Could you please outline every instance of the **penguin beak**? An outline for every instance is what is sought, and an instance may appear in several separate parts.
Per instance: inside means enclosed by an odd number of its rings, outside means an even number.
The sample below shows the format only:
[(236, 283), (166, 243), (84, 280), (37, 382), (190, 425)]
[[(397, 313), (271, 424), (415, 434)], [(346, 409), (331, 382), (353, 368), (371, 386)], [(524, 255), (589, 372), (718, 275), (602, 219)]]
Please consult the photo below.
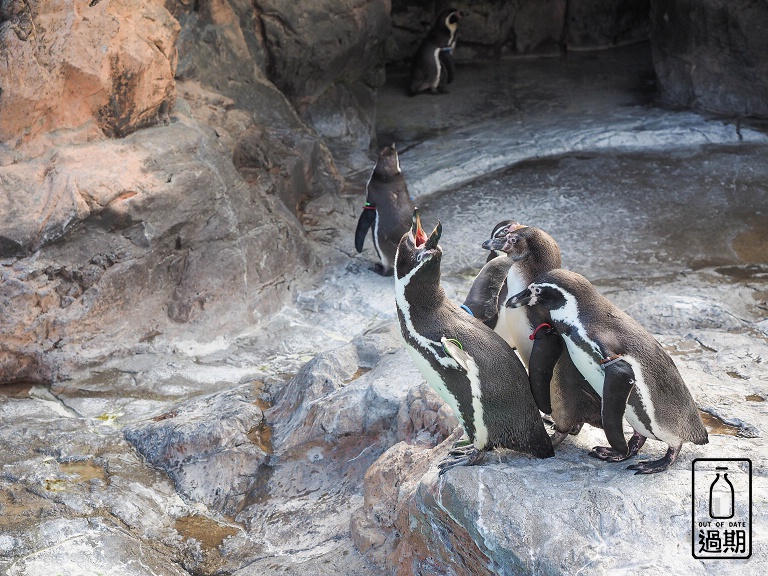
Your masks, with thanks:
[(533, 293), (530, 289), (526, 288), (526, 289), (516, 294), (511, 297), (506, 301), (505, 306), (509, 308), (517, 308), (528, 305), (533, 297)]
[(426, 250), (433, 250), (437, 248), (442, 232), (442, 223), (438, 220), (437, 224), (426, 242), (425, 246), (424, 246)]
[(411, 232), (414, 238), (414, 243), (416, 248), (420, 248), (425, 245), (428, 240), (428, 238), (426, 234), (422, 228), (420, 220), (420, 216), (418, 208), (415, 208), (413, 214), (413, 220), (412, 228)]
[(487, 240), (482, 244), (482, 248), (490, 250), (502, 251), (506, 244), (506, 240), (505, 236), (500, 238), (492, 238)]

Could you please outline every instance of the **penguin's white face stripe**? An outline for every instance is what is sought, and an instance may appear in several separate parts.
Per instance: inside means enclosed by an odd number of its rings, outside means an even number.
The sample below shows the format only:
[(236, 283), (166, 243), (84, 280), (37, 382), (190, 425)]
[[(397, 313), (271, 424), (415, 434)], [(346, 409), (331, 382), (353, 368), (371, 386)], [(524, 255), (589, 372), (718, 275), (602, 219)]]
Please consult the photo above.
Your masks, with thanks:
[(412, 339), (417, 342), (423, 350), (433, 355), (436, 361), (442, 365), (448, 368), (458, 369), (458, 363), (450, 357), (444, 356), (438, 353), (437, 350), (442, 350), (442, 345), (440, 342), (431, 340), (418, 333), (413, 324), (410, 314), (410, 305), (405, 297), (405, 288), (411, 279), (424, 264), (428, 260), (424, 260), (400, 280), (396, 277), (395, 283), (396, 303), (403, 316), (405, 325), (408, 332)]
[[(552, 288), (560, 292), (564, 296), (565, 304), (559, 308), (550, 311), (550, 315), (553, 320), (559, 321), (569, 325), (575, 329), (584, 341), (588, 344), (595, 356), (602, 357), (602, 352), (597, 343), (589, 339), (586, 328), (582, 323), (579, 316), (579, 310), (576, 297), (559, 286), (547, 283), (539, 284), (533, 283), (531, 287), (539, 286)], [(531, 305), (536, 303), (535, 292), (534, 296), (531, 300)]]

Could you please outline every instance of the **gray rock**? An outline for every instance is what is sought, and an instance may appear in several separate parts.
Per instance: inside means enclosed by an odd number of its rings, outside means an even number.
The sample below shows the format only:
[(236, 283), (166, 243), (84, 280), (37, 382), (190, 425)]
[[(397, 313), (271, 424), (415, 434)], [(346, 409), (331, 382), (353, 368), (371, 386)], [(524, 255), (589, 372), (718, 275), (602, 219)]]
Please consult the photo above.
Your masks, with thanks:
[(267, 75), (289, 99), (303, 116), (309, 119), (321, 135), (343, 141), (352, 136), (367, 150), (372, 138), (375, 100), (374, 92), (384, 81), (384, 48), (390, 28), (389, 3), (382, 0), (329, 0), (286, 3), (273, 0), (259, 0), (256, 4), (267, 57)]
[(651, 7), (653, 57), (661, 100), (672, 106), (692, 107), (727, 114), (768, 117), (768, 65), (764, 56), (768, 47), (768, 40), (763, 32), (768, 24), (768, 7), (765, 3), (746, 0), (709, 0), (702, 2), (691, 0), (652, 0)]
[(125, 437), (149, 463), (165, 472), (173, 481), (178, 493), (191, 502), (203, 504), (215, 513), (232, 516), (237, 514), (257, 482), (260, 469), (267, 459), (271, 447), (258, 434), (263, 425), (263, 413), (255, 404), (253, 385), (245, 385), (221, 393), (202, 397), (176, 407), (147, 421), (127, 426), (124, 430)]

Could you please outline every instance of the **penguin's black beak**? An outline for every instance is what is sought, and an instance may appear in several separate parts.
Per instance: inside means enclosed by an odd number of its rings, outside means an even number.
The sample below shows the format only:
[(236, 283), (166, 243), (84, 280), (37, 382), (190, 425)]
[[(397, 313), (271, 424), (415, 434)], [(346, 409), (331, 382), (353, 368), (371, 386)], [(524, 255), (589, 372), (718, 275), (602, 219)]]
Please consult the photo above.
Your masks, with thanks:
[(442, 223), (438, 220), (437, 224), (426, 242), (425, 246), (424, 246), (426, 250), (432, 250), (437, 248), (442, 232)]
[(487, 240), (482, 244), (482, 248), (490, 250), (502, 251), (506, 244), (506, 240), (505, 236), (500, 238), (492, 238)]
[(512, 296), (506, 301), (505, 306), (509, 308), (517, 308), (528, 305), (533, 295), (530, 289), (526, 288), (526, 289)]

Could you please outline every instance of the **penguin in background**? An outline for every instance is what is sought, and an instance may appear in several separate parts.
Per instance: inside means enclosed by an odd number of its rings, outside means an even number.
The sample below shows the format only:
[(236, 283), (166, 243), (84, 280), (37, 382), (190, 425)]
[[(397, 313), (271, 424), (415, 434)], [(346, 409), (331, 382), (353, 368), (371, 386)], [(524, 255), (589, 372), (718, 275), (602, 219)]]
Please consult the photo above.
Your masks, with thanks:
[[(530, 306), (549, 312), (552, 326), (564, 341), (573, 363), (601, 398), (603, 427), (610, 447), (595, 447), (589, 455), (610, 462), (623, 461), (635, 455), (649, 437), (664, 442), (669, 446), (665, 456), (655, 461), (642, 461), (627, 468), (641, 474), (662, 472), (675, 462), (684, 443), (707, 444), (708, 435), (691, 394), (672, 360), (655, 338), (638, 323), (599, 293), (585, 277), (573, 272), (557, 269), (542, 274), (524, 290), (508, 299), (506, 307)], [(635, 431), (628, 444), (623, 433), (624, 417)], [(540, 367), (547, 372), (556, 355), (545, 352), (537, 357), (550, 364)], [(534, 348), (541, 346), (545, 348), (556, 345), (554, 339), (534, 341)], [(540, 388), (534, 395), (547, 395), (549, 391), (542, 378)]]
[(432, 94), (447, 93), (445, 86), (453, 81), (455, 73), (455, 65), (453, 59), (453, 53), (456, 43), (456, 36), (459, 20), (469, 13), (450, 8), (440, 12), (431, 30), (419, 46), (412, 59), (411, 65), (410, 96), (427, 91)]
[(451, 408), (461, 422), (470, 442), (459, 448), (455, 445), (447, 460), (440, 464), (441, 474), (454, 466), (479, 464), (486, 452), (498, 447), (511, 449), (541, 458), (554, 456), (554, 451), (531, 393), (527, 375), (521, 362), (503, 339), (478, 320), (469, 315), (447, 297), (440, 283), (442, 250), (438, 243), (442, 232), (440, 221), (428, 237), (422, 228), (419, 214), (416, 208), (411, 229), (400, 240), (395, 261), (395, 287), (397, 314), (405, 347), (428, 383)]
[(377, 160), (366, 185), (366, 202), (358, 221), (355, 236), (355, 247), (358, 253), (362, 252), (367, 231), (372, 228), (373, 244), (381, 263), (376, 263), (372, 270), (384, 276), (392, 276), (394, 268), (395, 255), (400, 238), (411, 228), (412, 214), (415, 208), (402, 173), (395, 143), (380, 150)]
[[(533, 394), (538, 407), (544, 413), (550, 415), (554, 423), (553, 446), (557, 446), (570, 434), (578, 434), (584, 422), (602, 429), (601, 399), (574, 365), (568, 354), (562, 354), (565, 345), (548, 323), (549, 316), (546, 311), (535, 308), (506, 308), (507, 290), (516, 293), (523, 290), (541, 274), (561, 266), (561, 254), (556, 241), (541, 229), (524, 225), (511, 220), (505, 220), (495, 226), (489, 239), (482, 243), (482, 247), (490, 251), (488, 261), (476, 278), (462, 307), (491, 327), (516, 350), (528, 370)], [(549, 345), (534, 346), (534, 342), (543, 339), (553, 340)], [(553, 358), (538, 359), (533, 353), (552, 354)], [(537, 394), (544, 386), (549, 390), (547, 395)], [(551, 368), (551, 372), (541, 371), (543, 367)]]

